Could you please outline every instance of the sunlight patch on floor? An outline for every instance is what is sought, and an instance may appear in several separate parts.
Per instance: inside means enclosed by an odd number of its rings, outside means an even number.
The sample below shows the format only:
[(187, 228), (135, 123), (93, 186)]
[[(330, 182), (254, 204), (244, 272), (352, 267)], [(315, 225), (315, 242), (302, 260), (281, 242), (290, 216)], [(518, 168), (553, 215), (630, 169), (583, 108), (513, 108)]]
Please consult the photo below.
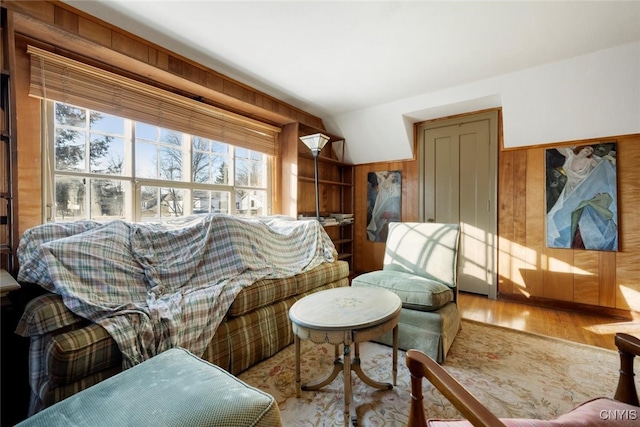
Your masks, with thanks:
[(584, 329), (590, 332), (601, 335), (610, 334), (614, 334), (618, 332), (628, 333), (634, 335), (640, 335), (640, 322), (615, 322), (617, 323), (598, 324), (584, 327)]

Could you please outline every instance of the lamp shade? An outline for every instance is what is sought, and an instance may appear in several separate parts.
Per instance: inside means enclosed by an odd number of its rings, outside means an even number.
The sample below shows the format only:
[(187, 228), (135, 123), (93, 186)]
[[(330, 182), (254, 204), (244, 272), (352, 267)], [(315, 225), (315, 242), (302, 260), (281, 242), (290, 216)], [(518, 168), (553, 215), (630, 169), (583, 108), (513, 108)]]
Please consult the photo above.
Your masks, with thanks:
[(321, 133), (317, 133), (311, 135), (300, 137), (301, 141), (310, 149), (315, 157), (319, 153), (329, 140), (329, 137)]

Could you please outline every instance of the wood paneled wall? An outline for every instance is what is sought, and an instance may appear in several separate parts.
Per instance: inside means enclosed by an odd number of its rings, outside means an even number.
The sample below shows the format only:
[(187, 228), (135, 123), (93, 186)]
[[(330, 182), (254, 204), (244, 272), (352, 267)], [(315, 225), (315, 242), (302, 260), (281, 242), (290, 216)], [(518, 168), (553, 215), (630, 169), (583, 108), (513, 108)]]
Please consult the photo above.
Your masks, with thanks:
[[(525, 301), (552, 307), (578, 309), (628, 317), (640, 316), (640, 216), (638, 209), (640, 202), (640, 134), (566, 142), (572, 145), (591, 144), (601, 140), (617, 140), (618, 165), (619, 252), (611, 252), (545, 248), (545, 190), (544, 147), (527, 147), (500, 151), (498, 164), (498, 239), (499, 245), (498, 274), (498, 298)], [(360, 273), (382, 268), (384, 244), (366, 240), (366, 193), (368, 172), (388, 170), (402, 170), (402, 221), (418, 221), (418, 167), (416, 159), (397, 162), (356, 165), (355, 210), (355, 270)], [(557, 146), (561, 142), (548, 145)]]
[(640, 202), (640, 170), (637, 166), (640, 159), (640, 135), (625, 135), (570, 142), (571, 145), (592, 144), (602, 140), (617, 140), (618, 213), (619, 247), (618, 252), (562, 249), (547, 248), (545, 240), (545, 147), (526, 148), (501, 152), (499, 163), (499, 296), (521, 300), (536, 299), (558, 305), (565, 303), (576, 306), (594, 306), (613, 313), (635, 311), (640, 313), (640, 215), (636, 212)]

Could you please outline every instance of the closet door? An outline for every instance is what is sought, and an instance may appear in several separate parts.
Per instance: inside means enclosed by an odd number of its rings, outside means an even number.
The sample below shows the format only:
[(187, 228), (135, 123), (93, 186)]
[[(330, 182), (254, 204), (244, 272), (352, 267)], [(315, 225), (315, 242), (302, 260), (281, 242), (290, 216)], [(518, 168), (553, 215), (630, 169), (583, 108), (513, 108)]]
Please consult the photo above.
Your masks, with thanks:
[(422, 221), (462, 224), (459, 256), (460, 267), (458, 281), (460, 290), (489, 296), (493, 298), (497, 297), (496, 262), (496, 229), (497, 219), (495, 203), (496, 199), (497, 127), (497, 111), (488, 115), (466, 116), (455, 121), (450, 120), (425, 124), (418, 128), (419, 144), (421, 197), (420, 216)]

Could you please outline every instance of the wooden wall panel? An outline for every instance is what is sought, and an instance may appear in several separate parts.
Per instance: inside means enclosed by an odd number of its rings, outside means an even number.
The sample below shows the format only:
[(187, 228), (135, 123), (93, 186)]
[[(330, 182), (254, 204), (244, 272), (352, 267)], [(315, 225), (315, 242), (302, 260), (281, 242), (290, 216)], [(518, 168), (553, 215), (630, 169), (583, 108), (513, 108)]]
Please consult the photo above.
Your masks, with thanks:
[[(513, 294), (517, 285), (514, 281), (514, 277), (518, 277), (518, 272), (521, 266), (518, 260), (523, 258), (511, 255), (517, 250), (517, 245), (513, 219), (515, 203), (513, 201), (515, 190), (514, 171), (516, 159), (516, 151), (503, 151), (499, 153), (499, 162), (502, 166), (501, 172), (498, 177), (498, 233), (499, 237), (498, 270), (502, 272), (498, 277), (498, 290), (509, 294)], [(523, 285), (522, 279), (519, 284)]]
[(277, 160), (276, 169), (273, 174), (274, 178), (274, 189), (280, 189), (280, 191), (274, 191), (273, 200), (272, 198), (274, 213), (297, 217), (298, 171), (298, 154), (297, 143), (292, 143), (298, 139), (298, 126), (296, 122), (283, 127), (283, 129), (279, 137), (281, 149), (279, 158)]
[(630, 309), (640, 312), (640, 287), (638, 278), (640, 277), (640, 261), (638, 258), (638, 253), (628, 253), (627, 252), (617, 254), (616, 273), (616, 280), (615, 289), (616, 295), (615, 308)]
[(517, 178), (519, 182), (525, 183), (525, 187), (520, 189), (520, 192), (526, 195), (525, 200), (515, 199), (516, 207), (516, 216), (520, 218), (517, 224), (518, 229), (524, 233), (523, 240), (526, 256), (526, 267), (525, 280), (528, 297), (543, 295), (544, 274), (541, 266), (544, 261), (544, 224), (540, 215), (544, 209), (544, 194), (539, 185), (540, 182), (544, 182), (544, 165), (541, 160), (540, 149), (535, 149), (522, 152), (519, 157), (521, 161), (518, 169), (524, 175)]
[[(26, 78), (30, 73), (30, 61), (26, 55), (16, 55), (16, 93), (24, 96), (16, 96), (16, 111), (18, 122), (19, 139), (17, 144), (18, 156), (17, 168), (18, 172), (18, 212), (16, 216), (20, 235), (27, 229), (42, 223), (41, 217), (42, 209), (42, 176), (41, 145), (40, 108), (41, 104), (39, 99), (27, 96), (30, 81)], [(26, 51), (24, 40), (16, 38), (16, 51)]]
[(385, 162), (355, 166), (355, 204), (354, 209), (355, 259), (354, 270), (359, 273), (382, 269), (385, 246), (384, 242), (372, 242), (367, 240), (366, 230), (367, 224), (367, 176), (369, 172), (392, 170), (398, 170), (402, 172), (402, 193), (401, 208), (403, 221), (418, 221), (418, 166), (416, 160), (406, 160), (408, 161)]
[[(373, 256), (373, 251), (367, 240), (366, 233), (366, 215), (367, 197), (366, 193), (368, 168), (363, 165), (359, 165), (354, 167), (354, 182), (355, 186), (354, 191), (354, 252), (356, 255), (354, 259), (354, 269), (357, 273), (372, 271), (378, 269), (378, 264), (372, 260)], [(383, 265), (381, 260), (379, 265)]]
[(555, 249), (547, 248), (540, 267), (543, 273), (543, 285), (542, 294), (536, 296), (563, 301), (571, 301), (573, 297), (573, 251), (564, 249)]
[(600, 286), (599, 275), (600, 265), (599, 258), (600, 260), (599, 252), (595, 251), (574, 251), (574, 290), (573, 301), (578, 303), (594, 305), (599, 305), (599, 294)]
[(112, 31), (108, 28), (103, 26), (95, 25), (95, 23), (83, 17), (79, 17), (78, 22), (78, 33), (80, 36), (99, 44), (107, 46), (111, 43), (111, 37)]
[(599, 252), (598, 277), (599, 288), (598, 295), (599, 299), (597, 305), (605, 307), (615, 308), (617, 295), (616, 276), (617, 254), (616, 252)]
[(616, 256), (616, 307), (625, 308), (631, 307), (640, 312), (640, 215), (637, 210), (640, 205), (640, 153), (640, 135), (635, 135), (627, 138), (618, 138), (618, 159), (617, 163), (618, 171), (619, 225), (621, 230), (619, 243), (620, 249)]

